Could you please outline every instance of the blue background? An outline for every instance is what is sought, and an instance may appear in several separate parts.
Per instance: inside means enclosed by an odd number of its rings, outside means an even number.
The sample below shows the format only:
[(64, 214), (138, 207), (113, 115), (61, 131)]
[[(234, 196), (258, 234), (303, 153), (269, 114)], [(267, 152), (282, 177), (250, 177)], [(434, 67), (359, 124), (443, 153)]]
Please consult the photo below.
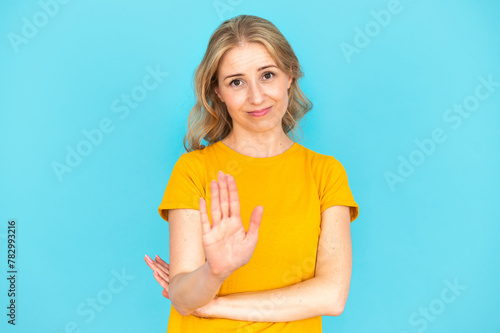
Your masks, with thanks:
[[(211, 33), (225, 19), (240, 14), (259, 15), (273, 22), (291, 43), (306, 75), (299, 83), (315, 107), (302, 121), (303, 139), (298, 142), (315, 151), (335, 156), (346, 168), (353, 194), (360, 207), (360, 216), (351, 226), (353, 245), (353, 271), (349, 296), (344, 313), (338, 317), (323, 317), (324, 332), (500, 332), (498, 313), (500, 307), (499, 182), (500, 60), (500, 4), (496, 1), (438, 1), (421, 0), (381, 1), (258, 1), (238, 0), (204, 1), (71, 1), (44, 9), (53, 15), (43, 14), (43, 2), (31, 1), (4, 1), (0, 13), (0, 163), (1, 332), (166, 332), (170, 304), (144, 261), (144, 255), (168, 257), (168, 225), (157, 212), (174, 163), (183, 152), (182, 140), (193, 101), (193, 74), (202, 58)], [(17, 220), (17, 326), (7, 325), (7, 220)], [(74, 149), (86, 139), (82, 131), (91, 131), (107, 120), (112, 130), (90, 147), (80, 163), (58, 178), (52, 164), (65, 162), (68, 147)], [(149, 68), (162, 72), (155, 88), (132, 108), (120, 101), (122, 94), (140, 93)], [(468, 116), (450, 122), (454, 104), (473, 103), (478, 85), (482, 98)], [(390, 19), (376, 23), (377, 12), (393, 8)], [(441, 129), (443, 140), (429, 144), (433, 131)], [(93, 298), (102, 300), (98, 312), (87, 303)], [(402, 178), (391, 186), (386, 173)], [(479, 78), (496, 82), (489, 91)], [(427, 155), (414, 141), (427, 142)], [(350, 55), (344, 51), (348, 44), (358, 50)], [(370, 33), (362, 46), (361, 30)], [(24, 26), (37, 21), (36, 32)], [(124, 281), (115, 280), (115, 275), (126, 274)], [(400, 166), (411, 159), (416, 166)]]

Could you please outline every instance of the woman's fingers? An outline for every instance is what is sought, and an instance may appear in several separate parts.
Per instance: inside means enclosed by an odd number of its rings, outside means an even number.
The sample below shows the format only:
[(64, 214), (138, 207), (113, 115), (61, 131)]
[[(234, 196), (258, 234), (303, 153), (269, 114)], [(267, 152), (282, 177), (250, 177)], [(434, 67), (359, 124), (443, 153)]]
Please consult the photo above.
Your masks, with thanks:
[(155, 258), (157, 264), (157, 268), (164, 272), (165, 274), (169, 276), (169, 265), (165, 262), (157, 255)]
[(229, 174), (227, 174), (228, 191), (229, 195), (229, 215), (233, 217), (239, 217), (240, 215), (240, 204), (239, 197), (235, 180), (233, 176)]
[[(218, 182), (214, 180), (210, 183), (211, 203), (211, 218), (212, 222), (211, 227), (216, 227), (220, 224), (221, 220), (230, 216), (231, 208), (239, 217), (239, 198), (237, 192), (232, 194), (233, 199), (230, 198), (231, 187), (236, 192), (236, 186), (233, 178), (229, 174), (225, 175), (222, 171), (218, 171)], [(206, 226), (210, 225), (208, 217), (208, 213), (205, 199), (200, 198), (200, 211), (203, 234), (207, 234), (211, 229)], [(231, 185), (231, 180), (234, 185)], [(229, 208), (231, 204), (233, 207)]]
[(155, 271), (159, 268), (157, 268), (157, 264), (147, 255), (145, 255), (145, 261), (150, 268), (154, 271)]
[(251, 240), (256, 242), (258, 237), (258, 233), (261, 221), (263, 214), (264, 207), (262, 206), (258, 206), (256, 207), (255, 207), (251, 214), (249, 226), (247, 233), (247, 237), (250, 237)]
[(221, 171), (218, 172), (219, 185), (218, 183), (219, 189), (220, 206), (221, 212), (221, 218), (224, 219), (228, 217), (229, 217), (229, 213), (228, 192), (227, 176)]
[(169, 264), (162, 259), (157, 255), (155, 257), (156, 262), (161, 265), (167, 268), (168, 270), (169, 268)]
[(201, 226), (202, 226), (202, 234), (205, 235), (210, 232), (210, 222), (208, 217), (206, 201), (202, 198), (200, 197), (199, 201)]
[(153, 274), (153, 275), (157, 281), (164, 289), (167, 288), (168, 288), (169, 282), (169, 280), (165, 279), (162, 277), (162, 273), (160, 273), (157, 271), (156, 270)]
[(158, 257), (157, 255), (156, 257), (162, 261), (160, 262), (156, 262), (151, 259), (148, 255), (145, 255), (145, 260), (149, 267), (154, 271), (160, 271), (167, 276), (169, 276), (169, 265)]
[(164, 272), (165, 271), (160, 270), (156, 270), (155, 273), (156, 276), (156, 273), (164, 280), (168, 282), (169, 282), (169, 275)]
[(222, 217), (221, 212), (219, 197), (219, 187), (218, 183), (214, 180), (213, 180), (210, 185), (211, 191), (211, 209), (212, 227), (215, 227), (219, 225)]
[(156, 254), (156, 258), (157, 262), (153, 261), (148, 255), (145, 255), (145, 260), (148, 265), (153, 271), (153, 275), (157, 282), (164, 288), (162, 292), (163, 296), (169, 299), (169, 264), (164, 261)]

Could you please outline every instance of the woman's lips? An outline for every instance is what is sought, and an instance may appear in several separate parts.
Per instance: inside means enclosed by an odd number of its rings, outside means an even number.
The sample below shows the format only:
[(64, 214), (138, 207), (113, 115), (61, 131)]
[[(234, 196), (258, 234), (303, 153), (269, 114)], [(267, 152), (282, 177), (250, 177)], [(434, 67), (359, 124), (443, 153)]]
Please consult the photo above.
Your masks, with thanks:
[(254, 116), (258, 117), (263, 116), (268, 113), (271, 108), (272, 107), (269, 107), (260, 111), (248, 112), (253, 116)]

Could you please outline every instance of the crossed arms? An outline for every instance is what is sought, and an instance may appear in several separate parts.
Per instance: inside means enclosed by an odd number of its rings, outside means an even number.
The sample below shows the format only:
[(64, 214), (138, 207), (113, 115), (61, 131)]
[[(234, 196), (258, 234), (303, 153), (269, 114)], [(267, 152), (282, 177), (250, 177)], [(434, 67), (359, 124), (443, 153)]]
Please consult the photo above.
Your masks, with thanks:
[[(252, 213), (248, 231), (244, 231), (239, 214), (239, 200), (234, 179), (229, 175), (219, 175), (220, 189), (215, 181), (211, 184), (212, 198), (219, 198), (220, 192), (220, 200), (213, 200), (211, 209), (212, 226), (210, 226), (205, 201), (200, 198), (200, 210), (188, 209), (169, 209), (170, 251), (170, 265), (158, 258), (154, 262), (146, 256), (146, 262), (155, 273), (155, 278), (164, 289), (163, 295), (171, 300), (173, 307), (182, 315), (193, 315), (201, 317), (266, 322), (281, 322), (299, 320), (323, 315), (330, 316), (338, 316), (343, 312), (348, 296), (352, 267), (352, 250), (350, 230), (350, 206), (331, 206), (321, 213), (321, 231), (319, 240), (315, 276), (308, 280), (289, 286), (271, 290), (231, 294), (220, 297), (215, 296), (224, 281), (230, 274), (250, 260), (258, 238), (258, 231), (263, 211), (263, 206), (257, 206)], [(220, 253), (233, 253), (229, 256), (221, 256)]]

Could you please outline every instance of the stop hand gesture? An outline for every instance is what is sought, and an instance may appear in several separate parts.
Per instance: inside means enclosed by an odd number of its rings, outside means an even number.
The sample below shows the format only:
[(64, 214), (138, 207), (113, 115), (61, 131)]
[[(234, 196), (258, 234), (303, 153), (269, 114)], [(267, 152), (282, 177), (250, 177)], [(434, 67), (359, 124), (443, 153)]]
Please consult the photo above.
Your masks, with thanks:
[(203, 246), (208, 265), (214, 275), (226, 278), (237, 269), (249, 262), (256, 246), (259, 228), (263, 213), (264, 206), (259, 206), (255, 207), (251, 214), (248, 232), (246, 232), (242, 224), (240, 213), (240, 203), (235, 180), (231, 175), (218, 171), (219, 184), (214, 180), (210, 183), (210, 188), (212, 196), (211, 207), (212, 226), (208, 217), (206, 201), (200, 197), (200, 213), (202, 228), (202, 238)]
[[(213, 274), (225, 278), (240, 267), (248, 263), (254, 251), (257, 241), (259, 228), (263, 213), (263, 206), (256, 206), (251, 214), (248, 232), (245, 232), (240, 215), (240, 204), (236, 184), (234, 178), (219, 171), (218, 175), (219, 183), (213, 180), (210, 186), (212, 198), (211, 210), (212, 222), (211, 227), (208, 217), (206, 201), (200, 197), (200, 216), (202, 227), (202, 241), (206, 259)], [(164, 289), (162, 293), (164, 297), (169, 298), (169, 264), (156, 255), (156, 262), (146, 255), (145, 260), (148, 265), (154, 272), (154, 276), (157, 281)], [(192, 314), (196, 315), (202, 313), (203, 308)]]

